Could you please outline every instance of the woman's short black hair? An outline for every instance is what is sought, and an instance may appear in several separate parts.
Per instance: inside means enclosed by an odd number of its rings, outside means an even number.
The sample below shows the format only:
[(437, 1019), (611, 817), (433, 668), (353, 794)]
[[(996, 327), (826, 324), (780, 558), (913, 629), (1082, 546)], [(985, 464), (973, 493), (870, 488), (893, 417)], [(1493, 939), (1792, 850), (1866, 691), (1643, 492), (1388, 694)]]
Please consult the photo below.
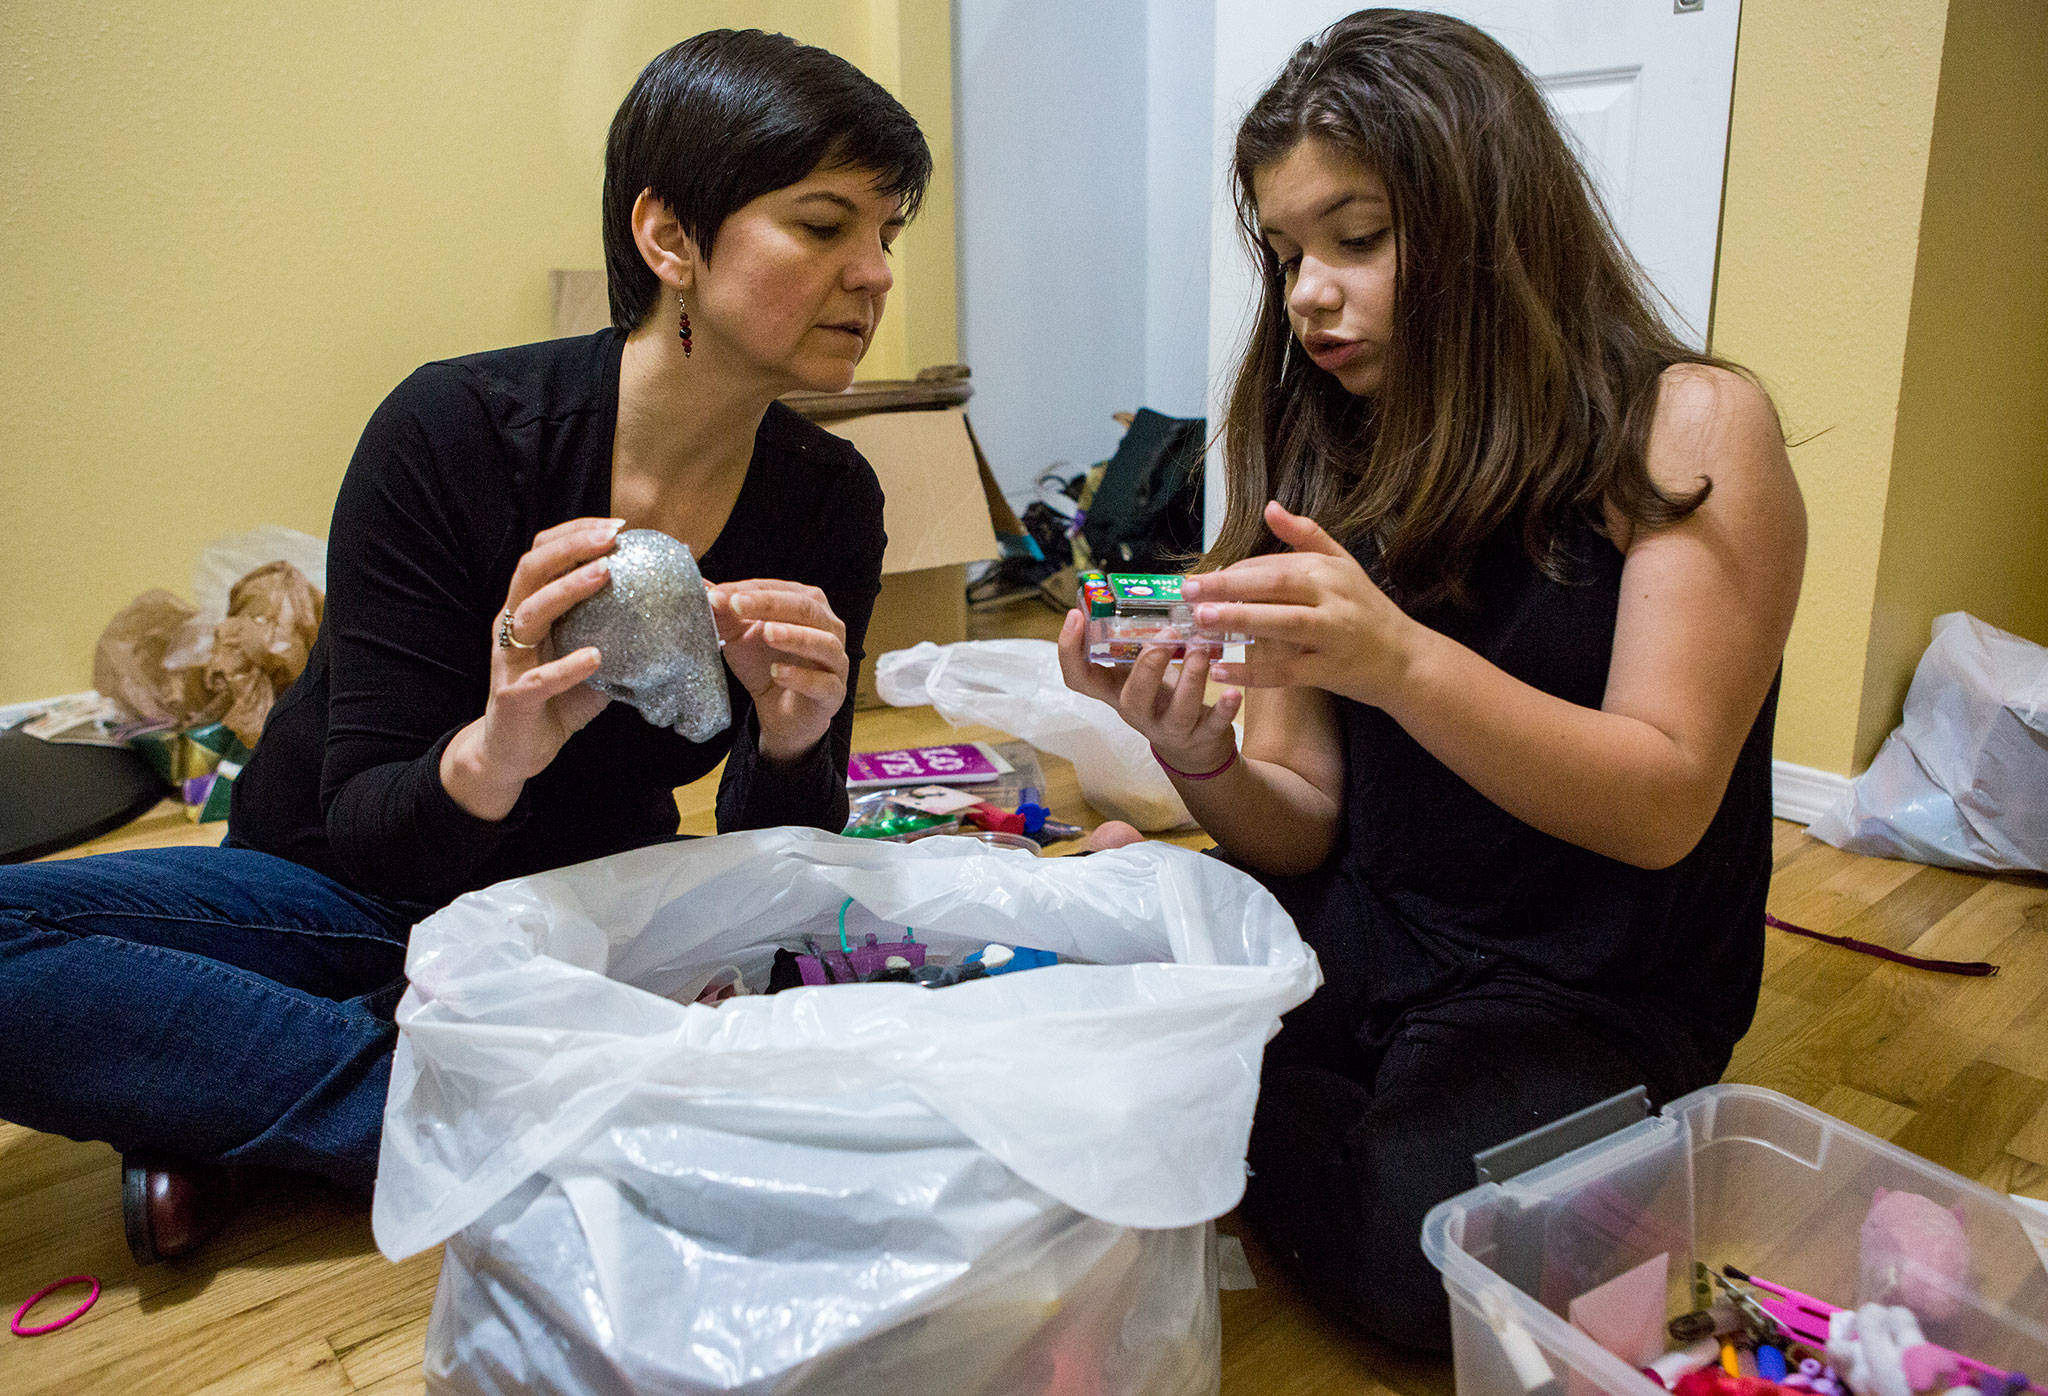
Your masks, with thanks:
[(644, 321), (659, 297), (661, 286), (633, 240), (632, 209), (642, 190), (650, 190), (672, 211), (707, 261), (724, 221), (746, 202), (799, 181), (822, 166), (872, 170), (877, 190), (900, 200), (907, 219), (920, 205), (933, 165), (927, 144), (914, 119), (892, 95), (842, 58), (783, 36), (755, 30), (713, 30), (689, 38), (657, 56), (642, 71), (613, 119), (607, 144), (603, 198), (603, 227), (610, 308), (614, 326), (629, 331)]

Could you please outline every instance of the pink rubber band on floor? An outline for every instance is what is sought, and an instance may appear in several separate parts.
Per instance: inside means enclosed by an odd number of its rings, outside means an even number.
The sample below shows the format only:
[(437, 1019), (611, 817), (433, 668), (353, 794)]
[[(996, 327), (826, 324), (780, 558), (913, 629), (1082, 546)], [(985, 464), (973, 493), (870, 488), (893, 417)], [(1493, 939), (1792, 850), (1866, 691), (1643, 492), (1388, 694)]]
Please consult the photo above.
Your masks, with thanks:
[[(76, 1321), (92, 1308), (101, 1294), (101, 1285), (97, 1278), (89, 1275), (77, 1275), (55, 1281), (38, 1291), (23, 1303), (11, 1320), (10, 1330), (15, 1336), (24, 1337), (38, 1336), (59, 1330)], [(75, 1310), (54, 1322), (34, 1327), (22, 1327), (22, 1321), (33, 1307), (55, 1291), (74, 1284), (90, 1284), (91, 1292)]]

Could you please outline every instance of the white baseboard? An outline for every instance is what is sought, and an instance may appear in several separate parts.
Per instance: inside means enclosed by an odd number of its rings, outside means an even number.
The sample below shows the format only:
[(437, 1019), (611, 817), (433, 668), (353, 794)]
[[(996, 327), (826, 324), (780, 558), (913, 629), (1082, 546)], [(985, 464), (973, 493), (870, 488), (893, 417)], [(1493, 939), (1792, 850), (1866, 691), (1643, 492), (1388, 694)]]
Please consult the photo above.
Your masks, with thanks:
[(26, 718), (34, 715), (59, 702), (93, 696), (93, 690), (80, 693), (0, 705), (0, 730), (5, 730)]
[(1775, 817), (1808, 825), (1838, 801), (1852, 782), (1849, 777), (1776, 759), (1773, 764), (1773, 813)]

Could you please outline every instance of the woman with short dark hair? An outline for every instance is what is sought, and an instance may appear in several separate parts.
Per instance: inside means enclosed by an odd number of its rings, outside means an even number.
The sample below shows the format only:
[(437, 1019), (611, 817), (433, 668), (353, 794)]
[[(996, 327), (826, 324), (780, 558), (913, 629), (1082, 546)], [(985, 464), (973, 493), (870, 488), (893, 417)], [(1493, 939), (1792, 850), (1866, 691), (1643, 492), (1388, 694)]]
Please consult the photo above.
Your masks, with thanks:
[[(792, 389), (843, 390), (870, 344), (890, 286), (889, 246), (918, 207), (932, 167), (924, 137), (897, 100), (841, 59), (778, 35), (717, 30), (680, 43), (646, 66), (613, 121), (606, 153), (604, 232), (614, 326), (596, 334), (427, 364), (399, 385), (371, 418), (340, 489), (330, 534), (325, 618), (303, 675), (277, 705), (234, 793), (226, 843), (0, 869), (0, 1117), (122, 1149), (128, 1239), (141, 1261), (186, 1251), (208, 1232), (237, 1164), (302, 1170), (363, 1191), (373, 1183), (407, 935), (412, 923), (468, 889), (674, 837), (673, 791), (723, 762), (718, 827), (843, 826), (854, 670), (881, 576), (883, 500), (872, 470), (853, 448), (775, 400)], [(657, 529), (689, 546), (710, 588), (734, 721), (702, 743), (654, 725), (591, 686), (603, 657), (594, 646), (558, 652), (551, 629), (570, 608), (606, 587), (614, 538), (625, 528)], [(89, 1023), (92, 1052), (50, 1052)]]
[(1532, 79), (1499, 44), (1471, 25), (1435, 14), (1368, 9), (1303, 45), (1241, 123), (1233, 163), (1241, 225), (1260, 275), (1257, 314), (1222, 433), (1229, 501), (1219, 538), (1183, 591), (1201, 624), (1254, 637), (1244, 662), (1212, 665), (1197, 653), (1174, 676), (1162, 644), (1121, 675), (1086, 664), (1079, 615), (1068, 617), (1061, 653), (1069, 684), (1119, 706), (1227, 856), (1271, 883), (1317, 952), (1327, 981), (1269, 1046), (1250, 1151), (1245, 1218), (1317, 1301), (1391, 1341), (1448, 1348), (1446, 1293), (1418, 1245), (1425, 1212), (1473, 1181), (1472, 1154), (1639, 1083), (1660, 1101), (1716, 1080), (1758, 1000), (1770, 855), (1770, 748), (1779, 663), (1800, 586), (1805, 516), (1772, 405), (1754, 381), (1671, 333)]

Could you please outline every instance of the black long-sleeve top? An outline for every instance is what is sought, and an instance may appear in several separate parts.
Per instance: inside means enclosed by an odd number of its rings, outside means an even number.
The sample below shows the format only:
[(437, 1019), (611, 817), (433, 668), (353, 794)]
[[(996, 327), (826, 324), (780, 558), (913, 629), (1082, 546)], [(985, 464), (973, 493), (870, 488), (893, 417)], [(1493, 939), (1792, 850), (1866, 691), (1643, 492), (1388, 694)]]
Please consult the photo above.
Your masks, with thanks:
[[(716, 806), (721, 831), (798, 824), (838, 830), (846, 818), (845, 772), (851, 734), (852, 690), (811, 756), (780, 766), (759, 756), (757, 719), (747, 691), (728, 671), (734, 725), (701, 745), (650, 724), (631, 706), (614, 702), (569, 741), (500, 822), (466, 813), (440, 784), (439, 763), (448, 740), (485, 710), (495, 629), (516, 563), (540, 531), (574, 517), (608, 517), (623, 335), (608, 331), (430, 364), (409, 376), (373, 414), (342, 483), (329, 533), (326, 614), (304, 673), (272, 711), (253, 758), (234, 783), (228, 843), (288, 857), (368, 894), (429, 906), (496, 881), (661, 841), (677, 830), (673, 789), (703, 776), (730, 752)], [(854, 447), (777, 402), (764, 416), (744, 483), (723, 531), (698, 562), (708, 581), (778, 578), (819, 586), (845, 626), (848, 658), (855, 667), (879, 585), (884, 542), (881, 488)]]

